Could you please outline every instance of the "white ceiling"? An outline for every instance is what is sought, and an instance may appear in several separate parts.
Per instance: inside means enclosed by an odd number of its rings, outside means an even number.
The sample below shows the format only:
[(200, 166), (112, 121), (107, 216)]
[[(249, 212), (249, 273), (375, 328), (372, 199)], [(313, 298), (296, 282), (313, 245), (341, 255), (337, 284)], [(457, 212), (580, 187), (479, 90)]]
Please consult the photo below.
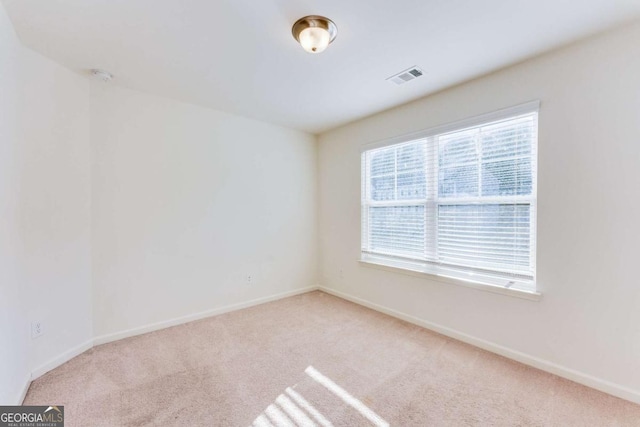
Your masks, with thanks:
[[(581, 38), (640, 17), (640, 0), (237, 0), (2, 0), (23, 43), (73, 70), (84, 71), (91, 68), (104, 68), (116, 76), (115, 84), (202, 105), (256, 119), (316, 133), (423, 96)], [(335, 21), (339, 36), (323, 54), (307, 54), (291, 36), (290, 27), (299, 18), (309, 14), (321, 14)], [(385, 78), (416, 64), (426, 72), (424, 76), (398, 87)]]

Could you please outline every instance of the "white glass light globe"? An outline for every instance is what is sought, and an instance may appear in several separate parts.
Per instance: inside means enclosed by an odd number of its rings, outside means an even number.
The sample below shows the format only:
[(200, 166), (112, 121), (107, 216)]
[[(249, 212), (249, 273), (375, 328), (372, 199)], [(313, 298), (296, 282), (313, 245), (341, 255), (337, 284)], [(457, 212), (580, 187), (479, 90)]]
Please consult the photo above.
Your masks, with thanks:
[(299, 35), (299, 42), (306, 51), (312, 53), (320, 53), (326, 49), (330, 42), (330, 33), (323, 28), (317, 27), (308, 27), (301, 31)]

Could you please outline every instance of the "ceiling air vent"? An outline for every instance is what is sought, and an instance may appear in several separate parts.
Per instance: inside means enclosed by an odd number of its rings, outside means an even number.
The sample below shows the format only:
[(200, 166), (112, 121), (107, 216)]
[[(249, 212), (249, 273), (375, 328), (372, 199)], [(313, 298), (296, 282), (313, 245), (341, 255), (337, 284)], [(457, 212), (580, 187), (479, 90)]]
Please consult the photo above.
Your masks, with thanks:
[(423, 71), (416, 66), (410, 68), (388, 78), (386, 80), (400, 85), (417, 78), (423, 75)]

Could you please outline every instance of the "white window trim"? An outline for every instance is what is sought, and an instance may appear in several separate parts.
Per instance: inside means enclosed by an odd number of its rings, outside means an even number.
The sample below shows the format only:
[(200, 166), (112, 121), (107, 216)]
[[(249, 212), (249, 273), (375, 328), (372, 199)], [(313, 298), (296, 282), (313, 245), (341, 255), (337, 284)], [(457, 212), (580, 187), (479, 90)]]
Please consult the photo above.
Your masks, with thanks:
[[(435, 281), (450, 284), (454, 284), (490, 292), (536, 301), (540, 300), (542, 295), (536, 277), (533, 282), (535, 290), (524, 290), (516, 287), (512, 288), (497, 284), (491, 279), (483, 281), (481, 278), (471, 277), (467, 274), (463, 273), (444, 274), (434, 269), (428, 262), (397, 259), (391, 256), (372, 254), (361, 251), (360, 263), (364, 266), (421, 277), (425, 277)], [(420, 139), (429, 138), (441, 134), (455, 131), (469, 127), (479, 126), (489, 122), (502, 120), (510, 117), (532, 113), (539, 113), (540, 101), (536, 100), (462, 120), (387, 139), (366, 143), (361, 146), (361, 153), (375, 149)], [(537, 239), (533, 239), (533, 268), (536, 269)], [(537, 188), (534, 187), (535, 200), (532, 204), (537, 217)], [(533, 183), (537, 187), (537, 178)], [(361, 186), (365, 186), (366, 182), (361, 182)], [(364, 229), (361, 225), (361, 234)]]
[(514, 116), (537, 112), (540, 107), (540, 100), (525, 103), (515, 106), (480, 115), (454, 122), (425, 129), (419, 131), (381, 140), (366, 143), (361, 146), (361, 152), (368, 151), (374, 149), (406, 142), (413, 140), (431, 137), (441, 134), (456, 131), (465, 128), (478, 126), (489, 122), (496, 121)]
[(377, 256), (369, 254), (363, 254), (359, 262), (362, 266), (419, 277), (446, 284), (452, 284), (480, 290), (533, 301), (539, 301), (542, 297), (541, 291), (530, 291), (519, 289), (508, 288), (498, 285), (473, 280), (473, 278), (466, 278), (447, 276), (433, 272), (428, 271), (428, 267), (420, 263), (414, 263)]

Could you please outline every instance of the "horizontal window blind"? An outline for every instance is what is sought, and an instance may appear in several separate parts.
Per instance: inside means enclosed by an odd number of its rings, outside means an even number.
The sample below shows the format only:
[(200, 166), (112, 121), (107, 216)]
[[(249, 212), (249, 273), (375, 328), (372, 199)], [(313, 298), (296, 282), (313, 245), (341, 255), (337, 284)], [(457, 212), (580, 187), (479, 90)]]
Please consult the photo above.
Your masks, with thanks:
[(414, 262), (422, 262), (438, 274), (478, 279), (496, 285), (534, 290), (535, 266), (536, 165), (537, 153), (537, 111), (434, 135), (362, 152), (362, 253)]

